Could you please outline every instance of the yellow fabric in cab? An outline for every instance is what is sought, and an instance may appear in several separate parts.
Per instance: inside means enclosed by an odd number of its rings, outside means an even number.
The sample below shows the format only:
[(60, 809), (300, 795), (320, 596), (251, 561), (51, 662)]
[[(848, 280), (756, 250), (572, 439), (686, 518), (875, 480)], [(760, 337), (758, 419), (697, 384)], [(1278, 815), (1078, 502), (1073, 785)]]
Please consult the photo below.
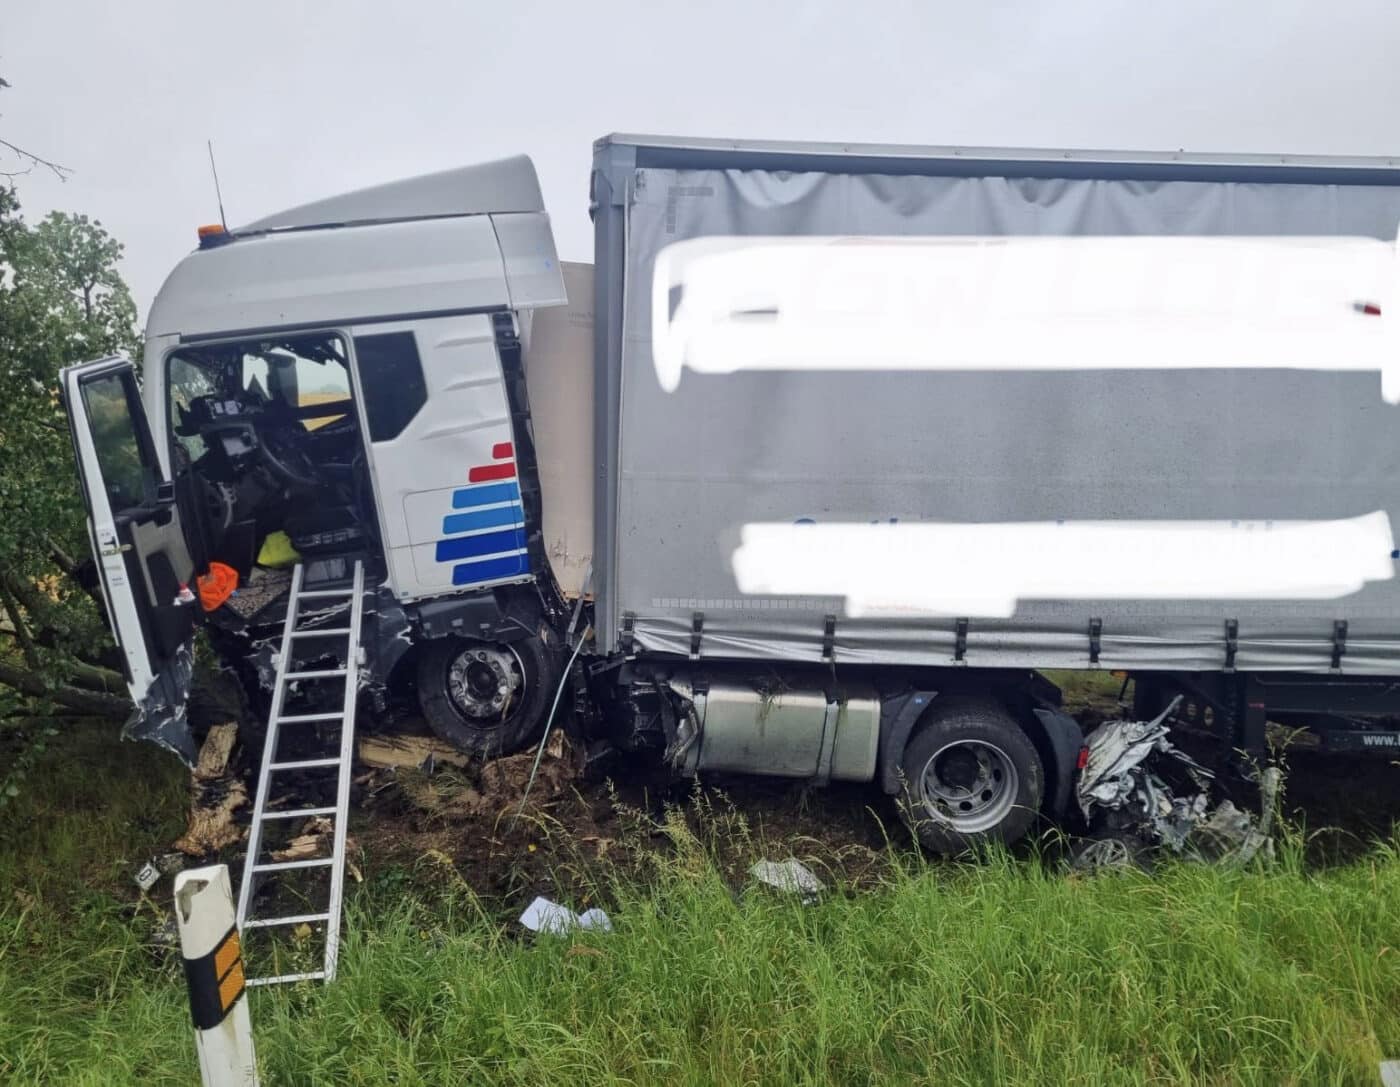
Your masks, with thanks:
[(279, 530), (271, 533), (264, 540), (256, 560), (258, 565), (275, 569), (289, 567), (298, 562), (301, 556), (293, 547), (289, 538), (285, 532)]

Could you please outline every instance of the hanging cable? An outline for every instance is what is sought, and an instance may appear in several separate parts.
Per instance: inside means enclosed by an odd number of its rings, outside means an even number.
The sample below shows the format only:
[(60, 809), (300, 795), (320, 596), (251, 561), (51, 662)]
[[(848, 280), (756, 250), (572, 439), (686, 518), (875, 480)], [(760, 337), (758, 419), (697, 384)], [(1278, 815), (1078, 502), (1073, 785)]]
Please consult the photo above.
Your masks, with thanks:
[(530, 792), (534, 783), (551, 730), (556, 711), (565, 686), (569, 680), (572, 668), (583, 647), (593, 635), (593, 629), (590, 625), (583, 631), (562, 674), (533, 763), (531, 771), (525, 787), (519, 807), (512, 820), (512, 827), (523, 812)]

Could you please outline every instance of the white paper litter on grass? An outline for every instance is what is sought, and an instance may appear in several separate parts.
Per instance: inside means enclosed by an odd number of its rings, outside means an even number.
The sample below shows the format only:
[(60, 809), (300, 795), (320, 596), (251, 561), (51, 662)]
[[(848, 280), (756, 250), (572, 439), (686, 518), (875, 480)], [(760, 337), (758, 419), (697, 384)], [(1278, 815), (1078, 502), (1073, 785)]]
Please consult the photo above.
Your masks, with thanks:
[(793, 857), (781, 862), (761, 860), (752, 865), (749, 871), (752, 876), (761, 882), (785, 892), (801, 894), (804, 900), (811, 900), (825, 890), (825, 886), (811, 870)]
[(580, 914), (541, 896), (533, 900), (520, 916), (519, 923), (531, 931), (559, 935), (563, 935), (575, 929), (612, 932), (612, 925), (609, 916), (600, 908), (591, 908)]

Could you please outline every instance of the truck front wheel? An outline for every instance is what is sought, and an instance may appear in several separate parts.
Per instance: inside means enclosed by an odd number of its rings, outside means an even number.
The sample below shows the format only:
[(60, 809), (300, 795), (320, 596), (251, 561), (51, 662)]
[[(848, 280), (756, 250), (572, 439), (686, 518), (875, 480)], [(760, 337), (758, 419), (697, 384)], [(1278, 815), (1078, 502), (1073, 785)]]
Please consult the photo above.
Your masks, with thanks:
[(417, 672), (418, 696), (423, 713), (434, 732), (461, 751), (487, 758), (517, 752), (532, 742), (542, 729), (560, 673), (557, 657), (538, 636), (502, 643), (443, 637), (430, 642), (419, 658)]
[(950, 856), (987, 842), (1011, 843), (1025, 835), (1035, 820), (1043, 798), (1044, 776), (1041, 761), (1029, 739), (1002, 705), (991, 698), (954, 696), (936, 700), (912, 735), (903, 754), (899, 805), (901, 816), (926, 850)]

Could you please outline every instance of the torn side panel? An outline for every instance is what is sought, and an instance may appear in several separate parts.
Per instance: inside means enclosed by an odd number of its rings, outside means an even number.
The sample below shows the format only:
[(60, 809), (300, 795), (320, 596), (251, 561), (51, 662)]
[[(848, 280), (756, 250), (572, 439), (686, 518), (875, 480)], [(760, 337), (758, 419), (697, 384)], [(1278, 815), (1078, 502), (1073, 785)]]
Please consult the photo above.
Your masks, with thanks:
[(187, 705), (192, 682), (194, 659), (192, 639), (186, 639), (156, 675), (124, 726), (122, 734), (125, 739), (151, 741), (177, 755), (191, 769), (196, 765), (197, 749), (187, 721)]

